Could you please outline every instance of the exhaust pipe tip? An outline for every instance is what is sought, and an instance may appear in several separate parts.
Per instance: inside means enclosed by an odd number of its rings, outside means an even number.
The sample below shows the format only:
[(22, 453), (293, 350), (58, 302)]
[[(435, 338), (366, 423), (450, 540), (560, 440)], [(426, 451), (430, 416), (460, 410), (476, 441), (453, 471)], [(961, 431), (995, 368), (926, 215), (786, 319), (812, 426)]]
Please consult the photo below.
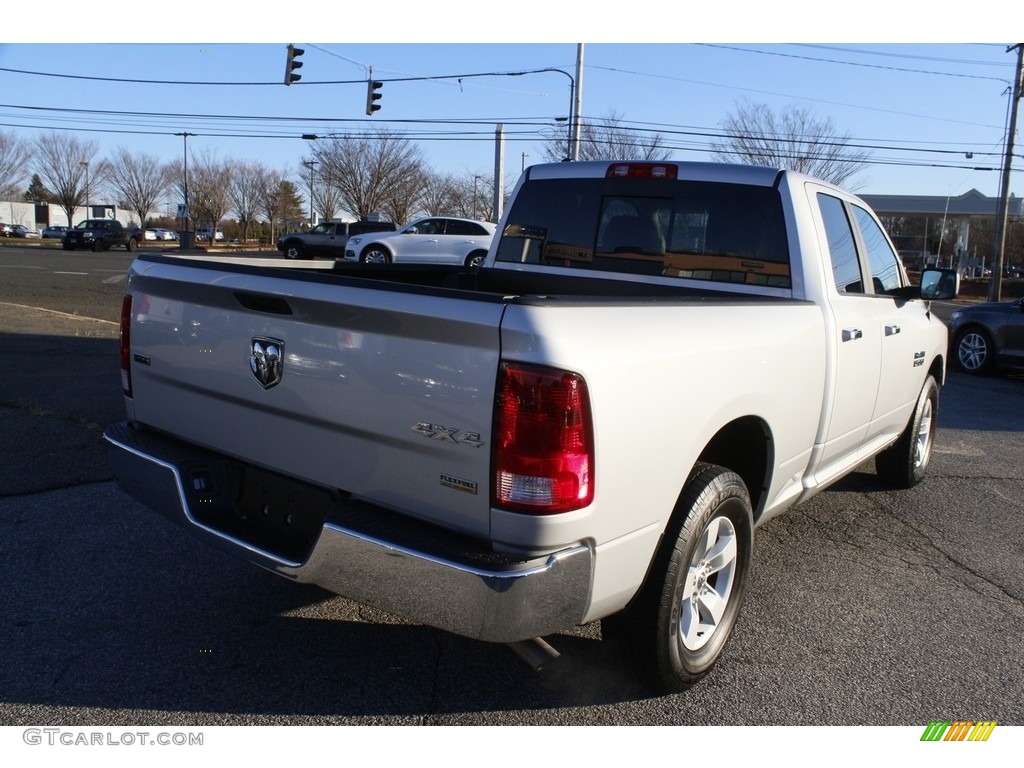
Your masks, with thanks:
[(542, 638), (532, 638), (534, 639), (507, 643), (508, 647), (534, 670), (538, 671), (548, 663), (559, 657), (560, 653)]

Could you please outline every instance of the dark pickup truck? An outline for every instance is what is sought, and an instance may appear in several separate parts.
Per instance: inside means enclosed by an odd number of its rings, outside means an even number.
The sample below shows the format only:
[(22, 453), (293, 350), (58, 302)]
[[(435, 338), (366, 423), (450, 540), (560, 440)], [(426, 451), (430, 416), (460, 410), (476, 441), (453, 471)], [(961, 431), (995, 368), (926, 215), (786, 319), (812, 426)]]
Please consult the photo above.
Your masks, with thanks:
[(315, 258), (319, 256), (334, 258), (343, 258), (349, 237), (376, 232), (395, 231), (396, 227), (393, 222), (369, 221), (356, 221), (354, 222), (322, 222), (306, 232), (283, 235), (277, 242), (277, 248), (289, 259)]
[(120, 222), (112, 219), (89, 219), (81, 222), (65, 232), (62, 238), (62, 247), (66, 250), (72, 250), (80, 248), (89, 249), (95, 251), (108, 250), (115, 246), (123, 246), (129, 251), (134, 251), (138, 245), (139, 233), (135, 230), (125, 228)]

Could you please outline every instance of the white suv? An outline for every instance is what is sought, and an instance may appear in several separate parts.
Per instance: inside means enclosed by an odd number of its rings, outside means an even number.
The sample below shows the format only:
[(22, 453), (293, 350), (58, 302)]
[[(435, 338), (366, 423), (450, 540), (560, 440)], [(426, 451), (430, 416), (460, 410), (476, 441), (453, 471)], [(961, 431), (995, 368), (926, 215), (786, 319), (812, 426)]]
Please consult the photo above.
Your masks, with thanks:
[(351, 237), (346, 244), (345, 260), (372, 264), (407, 263), (438, 263), (461, 264), (472, 267), (478, 266), (485, 258), (496, 230), (495, 225), (488, 222), (461, 218), (434, 216), (417, 220), (393, 232), (375, 233)]

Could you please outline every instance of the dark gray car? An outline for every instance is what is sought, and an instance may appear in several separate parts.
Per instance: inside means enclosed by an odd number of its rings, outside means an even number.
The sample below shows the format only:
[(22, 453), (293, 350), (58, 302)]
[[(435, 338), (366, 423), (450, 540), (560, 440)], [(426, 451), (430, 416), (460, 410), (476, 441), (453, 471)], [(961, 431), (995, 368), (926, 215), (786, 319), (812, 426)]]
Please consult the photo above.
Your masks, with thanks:
[(974, 374), (983, 374), (1005, 369), (1024, 369), (1024, 298), (1011, 301), (980, 304), (957, 309), (950, 317), (950, 337), (952, 341), (952, 356), (962, 370)]
[(282, 236), (277, 243), (277, 248), (289, 259), (325, 257), (341, 259), (344, 255), (345, 248), (349, 237), (374, 232), (388, 232), (396, 230), (393, 222), (367, 221), (355, 222), (322, 222), (305, 233), (294, 233)]

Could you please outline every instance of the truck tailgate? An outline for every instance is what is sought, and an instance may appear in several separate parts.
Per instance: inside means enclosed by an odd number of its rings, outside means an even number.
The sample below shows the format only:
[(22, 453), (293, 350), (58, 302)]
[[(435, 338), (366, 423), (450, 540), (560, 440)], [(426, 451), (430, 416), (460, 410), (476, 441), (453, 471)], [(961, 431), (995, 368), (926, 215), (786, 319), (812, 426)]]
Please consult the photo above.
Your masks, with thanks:
[(476, 535), (489, 531), (490, 437), (503, 305), (500, 298), (449, 290), (390, 285), (375, 289), (373, 281), (279, 270), (247, 270), (182, 262), (139, 260), (128, 278), (132, 296), (131, 353), (134, 420), (235, 458)]

